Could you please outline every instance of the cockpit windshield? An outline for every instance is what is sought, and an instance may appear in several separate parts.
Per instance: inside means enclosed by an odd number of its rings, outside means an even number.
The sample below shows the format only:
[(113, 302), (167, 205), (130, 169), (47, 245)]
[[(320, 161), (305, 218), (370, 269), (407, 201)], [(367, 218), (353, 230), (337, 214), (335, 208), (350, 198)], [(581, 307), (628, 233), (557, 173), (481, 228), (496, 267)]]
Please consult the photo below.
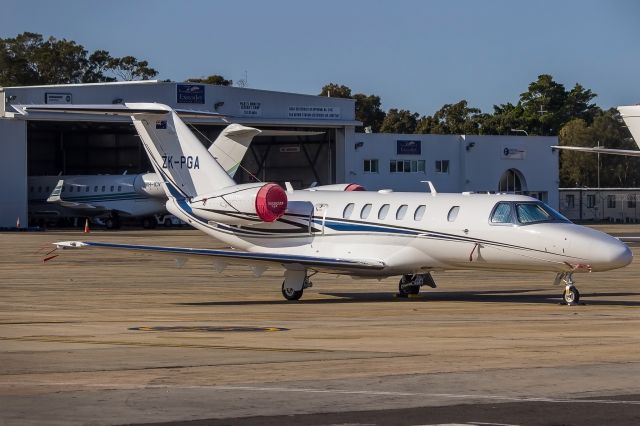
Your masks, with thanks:
[(570, 222), (567, 218), (542, 202), (498, 202), (493, 210), (489, 221), (493, 224), (519, 224), (524, 225), (545, 222)]

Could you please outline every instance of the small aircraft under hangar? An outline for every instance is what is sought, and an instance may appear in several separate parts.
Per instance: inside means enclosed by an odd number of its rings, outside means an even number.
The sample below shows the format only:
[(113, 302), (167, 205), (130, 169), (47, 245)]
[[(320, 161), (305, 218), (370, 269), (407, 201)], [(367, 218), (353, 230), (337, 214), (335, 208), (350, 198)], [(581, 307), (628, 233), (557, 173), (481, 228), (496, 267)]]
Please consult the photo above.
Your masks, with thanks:
[(431, 194), (419, 193), (316, 191), (285, 191), (275, 183), (236, 184), (222, 167), (198, 140), (172, 108), (161, 104), (130, 104), (120, 105), (31, 106), (26, 109), (131, 116), (156, 173), (161, 176), (169, 211), (194, 227), (231, 246), (234, 250), (219, 250), (79, 241), (55, 242), (57, 249), (97, 248), (135, 251), (186, 258), (192, 256), (209, 258), (218, 271), (230, 264), (250, 265), (258, 277), (269, 267), (284, 268), (282, 294), (288, 300), (298, 300), (310, 285), (310, 277), (319, 272), (325, 272), (367, 278), (401, 276), (398, 288), (400, 294), (416, 294), (423, 285), (435, 285), (431, 271), (461, 269), (556, 272), (555, 284), (565, 283), (563, 298), (567, 303), (576, 303), (580, 296), (573, 280), (573, 273), (606, 271), (627, 266), (632, 260), (632, 253), (623, 242), (604, 233), (574, 224), (540, 201), (527, 196), (504, 194), (439, 194), (431, 186)]

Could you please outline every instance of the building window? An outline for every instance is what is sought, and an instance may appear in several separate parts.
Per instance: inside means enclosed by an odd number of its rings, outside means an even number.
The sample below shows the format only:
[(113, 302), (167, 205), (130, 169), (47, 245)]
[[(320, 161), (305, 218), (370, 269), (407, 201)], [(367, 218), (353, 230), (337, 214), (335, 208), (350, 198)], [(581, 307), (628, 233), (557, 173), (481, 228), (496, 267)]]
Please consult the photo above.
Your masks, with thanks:
[(612, 194), (607, 196), (607, 207), (610, 208), (615, 208), (616, 206), (616, 202), (615, 195)]
[(367, 173), (378, 173), (378, 160), (376, 159), (365, 159), (364, 162), (364, 172)]
[(635, 208), (636, 206), (636, 195), (634, 194), (629, 194), (627, 198), (627, 207), (630, 208)]
[(448, 174), (449, 172), (449, 160), (436, 160), (435, 165), (435, 169), (436, 173), (443, 173)]
[(587, 197), (587, 208), (594, 208), (596, 203), (595, 200), (595, 194), (588, 194)]
[(574, 208), (575, 206), (575, 195), (573, 194), (566, 194), (565, 202), (567, 208)]
[(425, 173), (425, 160), (390, 160), (390, 173)]

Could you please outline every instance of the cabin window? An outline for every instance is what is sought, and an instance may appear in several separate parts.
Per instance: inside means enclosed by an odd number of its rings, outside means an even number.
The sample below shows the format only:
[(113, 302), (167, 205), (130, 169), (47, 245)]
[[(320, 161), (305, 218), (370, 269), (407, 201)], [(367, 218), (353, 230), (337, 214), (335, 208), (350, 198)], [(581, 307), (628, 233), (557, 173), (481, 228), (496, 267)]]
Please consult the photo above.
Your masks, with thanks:
[(39, 193), (42, 192), (42, 187), (40, 186), (39, 185), (38, 190)]
[(494, 209), (493, 213), (491, 217), (491, 223), (512, 223), (512, 207), (510, 203), (498, 203)]
[(454, 222), (456, 219), (459, 213), (460, 207), (458, 206), (453, 206), (449, 211), (447, 216), (447, 220), (450, 222)]
[(408, 209), (408, 205), (404, 204), (397, 209), (396, 214), (396, 218), (397, 220), (401, 220), (404, 219), (405, 216)]
[(64, 184), (61, 188), (61, 192), (65, 192), (66, 191), (66, 187)]
[(524, 224), (529, 223), (547, 221), (552, 219), (549, 213), (544, 210), (540, 205), (534, 204), (518, 204), (516, 208), (517, 215), (519, 222)]
[(424, 214), (426, 210), (426, 206), (425, 205), (421, 205), (417, 207), (414, 213), (414, 220), (416, 221), (420, 221), (424, 215)]
[(110, 192), (114, 192), (114, 187), (112, 184), (110, 187)]
[(120, 192), (121, 192), (121, 188), (120, 184), (117, 188), (117, 191)]
[(106, 191), (106, 186), (103, 185), (101, 188), (101, 191), (104, 192)]
[(98, 186), (94, 186), (94, 192), (98, 192)]
[(90, 191), (90, 187), (88, 186), (86, 186), (85, 191), (85, 192), (89, 192)]
[(74, 188), (71, 184), (69, 187), (69, 192), (73, 192), (73, 188)]
[(380, 220), (384, 220), (386, 217), (390, 208), (390, 206), (389, 204), (385, 204), (381, 206), (378, 212), (378, 219)]
[(52, 192), (50, 191), (50, 187), (48, 186), (46, 186), (45, 191), (48, 193)]
[(365, 204), (361, 210), (360, 214), (360, 218), (362, 219), (366, 219), (369, 215), (372, 208), (372, 205), (370, 204)]
[(347, 219), (348, 218), (350, 217), (354, 209), (354, 203), (350, 203), (344, 208), (343, 213), (343, 218)]
[(30, 192), (33, 193), (35, 188), (33, 187), (35, 186), (31, 186), (30, 188)]

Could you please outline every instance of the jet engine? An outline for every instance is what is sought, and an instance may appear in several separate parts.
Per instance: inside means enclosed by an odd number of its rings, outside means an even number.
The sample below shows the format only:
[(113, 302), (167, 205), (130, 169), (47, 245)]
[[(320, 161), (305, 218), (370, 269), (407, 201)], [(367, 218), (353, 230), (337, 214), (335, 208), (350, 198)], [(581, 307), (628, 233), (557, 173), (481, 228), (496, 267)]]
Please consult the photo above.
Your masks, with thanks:
[(134, 189), (137, 193), (146, 195), (151, 197), (158, 198), (166, 198), (166, 195), (162, 187), (162, 185), (157, 174), (153, 173), (148, 173), (144, 174), (136, 175), (133, 183)]
[(287, 208), (287, 195), (283, 188), (274, 183), (252, 183), (232, 186), (192, 199), (190, 204), (194, 214), (205, 219), (226, 224), (242, 225), (253, 224), (257, 222), (273, 222), (283, 216)]

